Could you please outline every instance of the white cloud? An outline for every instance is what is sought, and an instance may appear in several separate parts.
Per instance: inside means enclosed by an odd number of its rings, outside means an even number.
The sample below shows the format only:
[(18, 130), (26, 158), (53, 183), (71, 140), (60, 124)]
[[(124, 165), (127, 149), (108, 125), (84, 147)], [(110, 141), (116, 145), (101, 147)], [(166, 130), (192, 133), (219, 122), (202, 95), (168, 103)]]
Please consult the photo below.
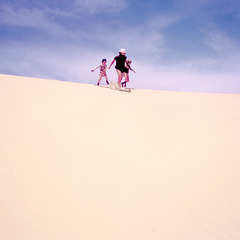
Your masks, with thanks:
[(224, 54), (225, 57), (231, 55), (239, 55), (240, 49), (239, 44), (233, 39), (228, 36), (227, 33), (221, 30), (217, 27), (213, 25), (211, 25), (209, 29), (204, 30), (204, 32), (206, 35), (206, 44), (210, 47), (216, 52), (220, 54)]
[(1, 24), (13, 25), (20, 26), (34, 27), (43, 25), (47, 20), (45, 14), (42, 13), (44, 12), (35, 9), (31, 10), (23, 8), (17, 9), (12, 6), (14, 5), (6, 5), (4, 6), (3, 6), (0, 13), (1, 15)]
[(174, 24), (180, 20), (181, 20), (181, 17), (179, 15), (175, 14), (176, 15), (172, 15), (168, 14), (170, 15), (160, 15), (152, 16), (150, 20), (146, 23), (149, 24), (149, 27), (155, 29), (155, 30), (160, 29), (166, 28), (167, 27), (173, 24)]
[[(198, 9), (203, 7), (209, 4), (210, 3), (215, 2), (213, 1), (217, 1), (215, 0), (183, 0), (182, 2), (192, 8)], [(218, 1), (220, 0), (217, 0)]]
[[(153, 65), (146, 62), (135, 62), (137, 74), (136, 75), (130, 74), (133, 76), (131, 84), (137, 88), (146, 88), (171, 91), (198, 92), (221, 93), (233, 93), (240, 94), (240, 84), (239, 80), (240, 70), (235, 69), (235, 71), (231, 69), (227, 72), (219, 71), (219, 62), (214, 60), (206, 59), (206, 62), (202, 59), (201, 61), (191, 62), (179, 64), (175, 64), (162, 66), (157, 64)], [(209, 63), (212, 69), (207, 68)]]
[(183, 15), (188, 16), (193, 16), (198, 15), (198, 16), (202, 15), (206, 19), (201, 19), (204, 20), (209, 19), (213, 19), (219, 16), (227, 15), (228, 14), (232, 14), (238, 16), (239, 16), (240, 10), (240, 1), (236, 0), (183, 0), (179, 1), (176, 1), (177, 10), (182, 12)]
[(75, 4), (79, 9), (79, 10), (83, 12), (86, 11), (91, 14), (99, 13), (112, 12), (117, 12), (121, 11), (126, 8), (127, 2), (124, 0), (100, 0), (102, 1), (96, 0), (76, 0), (75, 3)]
[(111, 25), (107, 23), (98, 23), (92, 26), (92, 31), (88, 34), (92, 34), (91, 39), (96, 39), (98, 43), (99, 47), (105, 47), (108, 49), (114, 50), (117, 55), (119, 48), (125, 48), (127, 51), (127, 55), (130, 54), (141, 59), (142, 58), (149, 59), (146, 61), (152, 61), (155, 59), (160, 59), (161, 57), (162, 51), (165, 51), (164, 47), (165, 41), (165, 28), (179, 21), (179, 17), (170, 15), (155, 15), (146, 20), (142, 21), (134, 25), (128, 24), (125, 22), (121, 24), (116, 23), (117, 27)]
[(21, 8), (17, 8), (10, 4), (1, 7), (0, 12), (1, 21), (0, 24), (17, 26), (20, 27), (29, 27), (35, 29), (40, 29), (46, 32), (51, 35), (60, 35), (65, 36), (63, 35), (67, 35), (70, 37), (75, 35), (69, 31), (65, 29), (60, 25), (55, 23), (55, 22), (50, 18), (55, 16), (55, 14), (60, 15), (65, 15), (65, 17), (67, 13), (46, 9), (41, 10), (33, 8), (34, 9), (28, 9), (23, 7)]

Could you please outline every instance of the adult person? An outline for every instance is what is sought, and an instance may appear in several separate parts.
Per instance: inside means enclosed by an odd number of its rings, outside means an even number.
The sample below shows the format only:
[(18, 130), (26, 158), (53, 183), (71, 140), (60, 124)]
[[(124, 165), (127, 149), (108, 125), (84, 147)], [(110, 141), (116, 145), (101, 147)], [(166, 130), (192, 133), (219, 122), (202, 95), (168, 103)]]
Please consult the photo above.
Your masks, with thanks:
[(115, 57), (113, 61), (111, 63), (109, 67), (109, 70), (115, 61), (116, 61), (116, 66), (115, 66), (118, 76), (118, 84), (120, 88), (121, 86), (121, 82), (124, 75), (125, 77), (125, 75), (128, 71), (128, 70), (125, 66), (125, 62), (127, 58), (126, 56), (126, 52), (125, 49), (120, 49), (119, 54), (119, 55)]

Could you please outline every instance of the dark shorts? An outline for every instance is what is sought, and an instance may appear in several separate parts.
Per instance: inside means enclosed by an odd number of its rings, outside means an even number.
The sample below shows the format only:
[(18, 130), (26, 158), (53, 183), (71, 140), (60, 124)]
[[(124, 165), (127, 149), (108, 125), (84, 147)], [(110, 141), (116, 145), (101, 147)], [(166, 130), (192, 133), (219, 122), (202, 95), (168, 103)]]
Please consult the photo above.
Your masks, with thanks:
[(128, 69), (125, 67), (121, 68), (117, 68), (115, 69), (119, 70), (123, 73), (128, 73)]

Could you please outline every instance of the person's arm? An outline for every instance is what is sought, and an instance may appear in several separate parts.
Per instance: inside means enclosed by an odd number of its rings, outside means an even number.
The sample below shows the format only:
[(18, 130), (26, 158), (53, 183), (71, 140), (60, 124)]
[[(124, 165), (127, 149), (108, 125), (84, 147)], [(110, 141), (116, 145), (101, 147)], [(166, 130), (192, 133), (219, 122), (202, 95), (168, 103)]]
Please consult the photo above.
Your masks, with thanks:
[(135, 74), (136, 72), (130, 67), (129, 69), (133, 71)]
[(90, 71), (93, 72), (98, 68), (100, 67), (100, 65), (98, 66), (92, 70)]
[(108, 68), (109, 70), (115, 61), (115, 58), (111, 63), (109, 67)]
[(128, 68), (135, 73), (137, 73), (131, 68), (129, 63), (127, 63)]

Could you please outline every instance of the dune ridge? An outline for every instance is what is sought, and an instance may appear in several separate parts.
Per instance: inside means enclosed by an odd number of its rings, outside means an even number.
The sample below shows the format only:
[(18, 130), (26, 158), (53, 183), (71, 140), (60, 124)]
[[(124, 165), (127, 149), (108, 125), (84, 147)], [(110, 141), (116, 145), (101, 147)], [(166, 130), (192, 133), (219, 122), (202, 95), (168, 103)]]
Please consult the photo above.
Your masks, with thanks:
[(9, 240), (75, 240), (79, 239), (90, 240), (123, 240), (141, 239), (190, 240), (240, 240), (240, 181), (239, 177), (240, 163), (240, 94), (216, 94), (173, 92), (133, 89), (128, 93), (91, 85), (15, 76), (0, 74), (0, 81), (0, 198), (0, 239)]

